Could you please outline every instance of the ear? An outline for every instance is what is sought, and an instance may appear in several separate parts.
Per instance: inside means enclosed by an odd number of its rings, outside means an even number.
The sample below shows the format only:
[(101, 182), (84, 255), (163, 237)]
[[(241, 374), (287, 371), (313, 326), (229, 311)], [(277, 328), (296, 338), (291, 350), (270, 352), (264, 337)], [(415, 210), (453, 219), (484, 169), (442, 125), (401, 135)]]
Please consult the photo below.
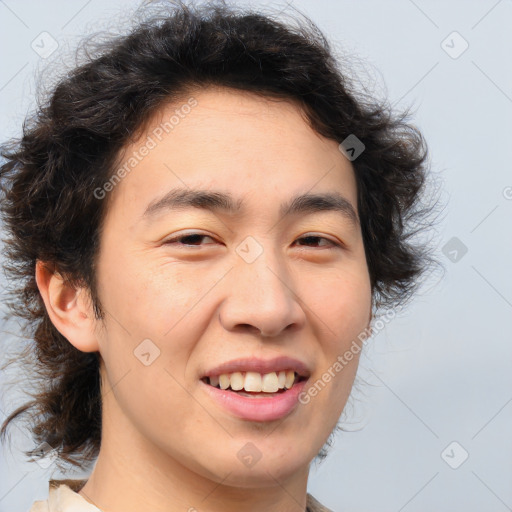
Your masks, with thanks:
[(40, 293), (51, 321), (55, 327), (74, 347), (83, 352), (90, 352), (99, 351), (99, 346), (95, 331), (96, 321), (91, 302), (85, 289), (81, 288), (76, 289), (64, 280), (62, 276), (48, 265), (38, 260), (36, 264), (35, 278)]

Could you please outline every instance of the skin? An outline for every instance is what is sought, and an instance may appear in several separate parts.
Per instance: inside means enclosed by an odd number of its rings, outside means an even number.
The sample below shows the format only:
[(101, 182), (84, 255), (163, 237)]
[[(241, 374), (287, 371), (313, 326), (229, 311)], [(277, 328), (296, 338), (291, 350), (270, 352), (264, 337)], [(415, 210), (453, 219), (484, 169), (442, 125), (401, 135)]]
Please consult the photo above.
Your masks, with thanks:
[[(371, 320), (371, 288), (360, 227), (335, 211), (279, 216), (279, 205), (300, 193), (340, 192), (357, 209), (357, 191), (352, 164), (339, 152), (338, 143), (312, 131), (297, 105), (221, 88), (209, 88), (193, 92), (198, 103), (112, 191), (101, 239), (97, 270), (99, 298), (106, 312), (104, 320), (95, 319), (87, 291), (73, 288), (38, 262), (36, 280), (54, 326), (80, 351), (100, 351), (103, 407), (101, 450), (95, 467), (80, 495), (106, 512), (199, 510), (212, 512), (233, 510), (297, 512), (305, 509), (309, 465), (335, 426), (350, 394), (359, 359), (356, 355), (307, 405), (299, 405), (288, 417), (274, 422), (246, 422), (223, 409), (203, 391), (199, 378), (204, 370), (234, 358), (292, 356), (308, 364), (313, 383), (346, 351)], [(245, 214), (236, 216), (194, 208), (161, 212), (148, 220), (140, 219), (147, 205), (174, 187), (185, 187), (224, 191), (245, 202)], [(256, 239), (264, 252), (250, 265), (235, 250), (249, 235)], [(147, 367), (133, 353), (145, 338), (153, 341), (161, 354)], [(236, 454), (249, 441), (261, 452), (261, 459), (250, 468), (241, 463)], [(147, 135), (180, 106), (175, 103), (161, 108), (148, 127)], [(194, 232), (207, 235), (199, 240), (164, 244), (172, 236)], [(145, 135), (124, 149), (127, 157), (146, 141)], [(299, 241), (304, 235), (325, 237), (309, 243)], [(334, 247), (328, 240), (344, 244)]]

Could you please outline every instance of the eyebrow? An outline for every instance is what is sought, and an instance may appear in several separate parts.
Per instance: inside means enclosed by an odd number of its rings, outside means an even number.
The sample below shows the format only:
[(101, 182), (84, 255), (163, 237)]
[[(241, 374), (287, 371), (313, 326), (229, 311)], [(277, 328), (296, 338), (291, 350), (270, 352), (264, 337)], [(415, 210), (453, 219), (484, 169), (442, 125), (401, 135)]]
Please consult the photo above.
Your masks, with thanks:
[[(142, 218), (151, 217), (163, 211), (196, 208), (214, 212), (222, 212), (233, 216), (244, 212), (242, 199), (235, 200), (231, 195), (224, 192), (195, 189), (187, 189), (177, 188), (170, 191), (160, 198), (151, 202), (144, 211)], [(280, 205), (280, 216), (314, 213), (325, 211), (331, 211), (339, 213), (353, 224), (358, 226), (359, 222), (357, 214), (350, 201), (338, 193), (326, 193), (316, 194), (306, 193), (297, 196)]]

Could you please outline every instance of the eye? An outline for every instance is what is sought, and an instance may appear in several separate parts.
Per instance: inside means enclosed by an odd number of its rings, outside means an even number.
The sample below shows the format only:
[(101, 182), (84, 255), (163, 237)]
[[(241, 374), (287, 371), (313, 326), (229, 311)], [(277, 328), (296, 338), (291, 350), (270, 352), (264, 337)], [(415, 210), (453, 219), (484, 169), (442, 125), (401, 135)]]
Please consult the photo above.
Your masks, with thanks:
[(326, 247), (329, 249), (333, 249), (337, 247), (341, 247), (341, 244), (337, 243), (332, 240), (325, 237), (318, 236), (314, 235), (309, 235), (300, 238), (297, 240), (298, 242), (302, 241), (307, 243), (307, 245), (314, 244), (312, 245), (317, 245), (318, 242), (323, 241), (327, 242), (327, 245), (324, 244), (319, 247)]
[[(164, 242), (164, 245), (172, 245), (184, 247), (199, 247), (203, 245), (201, 242), (204, 238), (212, 240), (215, 244), (215, 239), (211, 236), (200, 233), (187, 233), (171, 238)], [(307, 235), (296, 240), (302, 246), (315, 246), (321, 248), (333, 249), (341, 246), (342, 245), (328, 238), (314, 235)]]
[(201, 246), (201, 239), (205, 238), (209, 238), (211, 240), (215, 240), (208, 235), (203, 234), (199, 233), (187, 233), (167, 240), (163, 243), (166, 245), (174, 245), (188, 247), (192, 246), (193, 247), (197, 247)]

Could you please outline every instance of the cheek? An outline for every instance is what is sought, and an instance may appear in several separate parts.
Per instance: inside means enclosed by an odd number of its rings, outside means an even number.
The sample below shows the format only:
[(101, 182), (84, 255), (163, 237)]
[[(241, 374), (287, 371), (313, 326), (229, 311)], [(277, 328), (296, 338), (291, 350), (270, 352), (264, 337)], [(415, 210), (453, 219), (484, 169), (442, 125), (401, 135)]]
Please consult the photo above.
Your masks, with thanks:
[(321, 355), (317, 377), (320, 381), (317, 386), (318, 390), (326, 388), (327, 392), (323, 394), (317, 405), (330, 411), (334, 420), (339, 414), (350, 392), (357, 370), (362, 345), (361, 340), (367, 337), (372, 303), (369, 276), (365, 266), (360, 265), (357, 270), (338, 272), (324, 279), (308, 281), (306, 304), (310, 304), (312, 323), (319, 330), (316, 334)]
[[(130, 381), (139, 382), (134, 387), (134, 395), (140, 395), (140, 402), (144, 406), (144, 396), (150, 397), (149, 402), (153, 403), (158, 398), (152, 395), (156, 383), (160, 381), (160, 389), (167, 388), (168, 395), (176, 410), (184, 404), (175, 402), (187, 398), (178, 382), (183, 385), (187, 380), (190, 358), (214, 314), (215, 306), (205, 294), (220, 279), (217, 272), (199, 272), (191, 267), (168, 264), (148, 269), (148, 265), (124, 265), (122, 274), (117, 274), (109, 288), (109, 299), (112, 315), (107, 315), (108, 331), (102, 353), (106, 361), (110, 378), (114, 384), (130, 371)], [(152, 361), (150, 366), (144, 367), (144, 357)]]
[(103, 259), (102, 264), (98, 269), (100, 294), (107, 310), (111, 312), (131, 331), (130, 327), (140, 331), (152, 325), (151, 334), (161, 336), (172, 327), (172, 325), (188, 311), (192, 309), (204, 292), (205, 280), (209, 278), (200, 272), (192, 272), (192, 268), (175, 262), (157, 260), (148, 258), (144, 253), (130, 253), (129, 249), (124, 251), (118, 248)]
[(208, 293), (221, 279), (223, 275), (210, 269), (203, 270), (184, 265), (166, 263), (166, 264), (139, 275), (131, 286), (132, 291), (136, 301), (141, 306), (137, 314), (138, 325), (144, 325), (165, 344), (184, 331), (188, 332), (188, 337), (193, 337), (193, 332), (205, 326), (209, 320), (208, 316), (210, 312), (206, 307)]
[(343, 350), (345, 344), (350, 340), (366, 329), (369, 323), (372, 302), (370, 281), (366, 266), (360, 265), (357, 270), (348, 269), (343, 271), (338, 271), (323, 275), (316, 279), (308, 279), (304, 286), (302, 294), (312, 316), (318, 318), (315, 322), (325, 333), (323, 339), (328, 340), (332, 350)]

